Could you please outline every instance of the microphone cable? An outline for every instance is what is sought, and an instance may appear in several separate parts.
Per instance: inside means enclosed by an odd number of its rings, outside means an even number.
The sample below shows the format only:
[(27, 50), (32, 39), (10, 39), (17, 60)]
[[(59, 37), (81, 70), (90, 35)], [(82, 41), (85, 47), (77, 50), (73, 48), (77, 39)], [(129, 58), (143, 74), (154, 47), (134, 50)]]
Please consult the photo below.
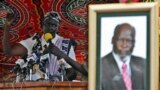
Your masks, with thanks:
[(2, 85), (2, 90), (4, 90), (5, 81), (3, 77), (2, 79), (2, 81), (3, 87)]
[(58, 81), (54, 81), (52, 85), (51, 90), (57, 89), (55, 87), (55, 83)]
[(71, 83), (70, 82), (72, 82), (72, 81), (69, 81), (68, 78), (66, 76), (66, 78), (69, 82), (68, 84), (69, 84), (69, 89), (72, 90)]
[[(13, 80), (12, 83), (12, 90), (15, 90), (15, 85), (14, 87), (16, 80)], [(3, 81), (3, 88), (5, 84), (5, 82), (7, 80), (11, 77), (8, 77), (5, 81), (4, 78)], [(14, 77), (16, 77), (24, 73), (19, 73), (19, 74)], [(22, 89), (21, 88), (21, 90), (22, 90)]]
[[(57, 81), (56, 81), (54, 81), (52, 85), (51, 90), (55, 90), (56, 89), (55, 84)], [(69, 78), (65, 78), (70, 82), (68, 82), (69, 88), (69, 90), (72, 90), (71, 83), (72, 82), (67, 79)], [(59, 82), (58, 80), (59, 83), (63, 83), (64, 81), (63, 82)]]
[(14, 88), (15, 80), (13, 80), (12, 85), (12, 90), (16, 90)]
[(19, 90), (23, 90), (22, 85), (23, 87), (24, 81), (22, 81), (21, 84), (21, 89)]
[[(2, 90), (4, 90), (5, 85), (6, 81), (7, 80), (9, 79), (9, 76), (11, 72), (7, 73), (5, 73), (2, 78), (2, 82), (3, 86), (2, 85)], [(5, 65), (14, 66), (15, 64), (2, 63), (0, 63), (1, 65)], [(8, 77), (6, 78), (8, 79), (5, 78), (3, 77)]]
[[(21, 83), (20, 87), (21, 85), (20, 89), (21, 88), (20, 90), (23, 90), (23, 87), (22, 87), (24, 83), (24, 80), (22, 80), (26, 78), (26, 76), (27, 75), (23, 75), (24, 73), (22, 72), (18, 74), (17, 73), (16, 77), (20, 76), (21, 74), (24, 76), (20, 79), (22, 79)], [(12, 86), (12, 90), (14, 90), (14, 89), (15, 85), (14, 87), (16, 81), (14, 80), (13, 79)]]

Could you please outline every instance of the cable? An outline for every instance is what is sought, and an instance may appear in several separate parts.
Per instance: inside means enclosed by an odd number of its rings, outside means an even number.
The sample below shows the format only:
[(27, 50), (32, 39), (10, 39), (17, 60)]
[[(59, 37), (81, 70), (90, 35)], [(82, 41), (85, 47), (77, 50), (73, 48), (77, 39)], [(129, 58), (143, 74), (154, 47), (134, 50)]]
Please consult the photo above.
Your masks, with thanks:
[(12, 86), (12, 90), (14, 90), (15, 79), (14, 81), (13, 79)]
[(69, 81), (69, 84), (70, 90), (72, 90), (71, 83), (70, 82), (72, 81)]
[(2, 90), (4, 90), (5, 81), (3, 77), (2, 79), (2, 81), (3, 87), (2, 85)]
[[(5, 75), (2, 77), (2, 83), (3, 83), (3, 86), (2, 86), (3, 87), (2, 90), (5, 88), (5, 83), (6, 83), (6, 81), (11, 77), (9, 76), (10, 75), (10, 72)], [(6, 78), (4, 78), (6, 76)], [(7, 76), (6, 75), (7, 75)], [(13, 77), (13, 76), (12, 76)]]
[(52, 85), (51, 90), (54, 90), (55, 88), (55, 82), (57, 81), (54, 81)]
[(71, 82), (70, 84), (71, 80), (70, 82), (67, 77), (66, 78), (69, 82), (69, 84), (70, 90), (72, 90), (71, 86)]
[(24, 83), (24, 81), (22, 81), (21, 84), (21, 89), (19, 90), (22, 90), (22, 87)]
[[(4, 89), (5, 87), (5, 83), (10, 77), (9, 76), (5, 79), (4, 77), (2, 80), (3, 85), (2, 88), (3, 86), (2, 90), (6, 90)], [(12, 87), (13, 90), (14, 90), (14, 84), (15, 80), (13, 80)], [(16, 74), (16, 77), (20, 75), (19, 73), (17, 76)], [(8, 73), (7, 75), (9, 75)]]

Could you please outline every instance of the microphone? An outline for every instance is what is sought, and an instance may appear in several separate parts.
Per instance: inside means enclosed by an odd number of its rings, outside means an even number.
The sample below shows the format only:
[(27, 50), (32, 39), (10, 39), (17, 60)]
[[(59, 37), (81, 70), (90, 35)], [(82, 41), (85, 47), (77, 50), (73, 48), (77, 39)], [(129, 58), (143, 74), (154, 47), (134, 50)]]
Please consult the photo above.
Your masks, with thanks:
[(36, 40), (36, 42), (32, 49), (32, 53), (27, 59), (28, 63), (28, 67), (31, 68), (34, 63), (34, 62), (38, 62), (41, 56), (42, 52), (41, 53), (42, 49), (42, 45), (40, 37), (38, 33), (35, 33), (32, 39), (32, 40)]
[[(27, 57), (26, 61), (27, 59), (27, 64), (28, 68), (32, 68), (33, 65), (36, 61), (37, 63), (37, 61), (40, 57), (38, 54), (34, 53), (33, 53), (28, 57)], [(26, 67), (26, 66), (25, 65), (25, 67)]]
[(18, 59), (15, 63), (16, 64), (12, 70), (10, 71), (16, 73), (20, 71), (22, 71), (20, 70), (28, 66), (29, 63), (37, 60), (38, 58), (38, 57), (34, 52), (33, 54), (27, 57), (27, 55), (22, 57), (23, 58)]
[(49, 52), (47, 48), (47, 45), (44, 45), (44, 49), (45, 48), (41, 56), (40, 57), (40, 64), (39, 62), (40, 66), (45, 66), (46, 63), (49, 58)]
[(38, 33), (35, 33), (32, 39), (33, 40), (35, 40), (39, 41), (39, 37)]
[(19, 59), (15, 62), (16, 64), (11, 71), (12, 72), (16, 73), (17, 72), (21, 70), (21, 68), (25, 63), (23, 59)]
[(27, 62), (31, 61), (35, 61), (38, 60), (40, 55), (35, 52), (36, 53), (33, 53), (29, 56), (26, 58)]
[[(52, 52), (51, 48), (52, 50), (52, 47), (55, 47), (59, 49), (58, 47), (53, 44), (51, 40), (55, 37), (56, 36), (54, 36), (50, 33), (46, 33), (44, 36), (45, 41), (49, 43), (48, 48), (47, 48), (49, 53), (51, 53), (55, 55), (56, 55), (58, 60), (61, 59), (60, 57), (53, 53)], [(56, 52), (56, 51), (55, 50), (55, 52)]]
[(46, 33), (45, 35), (44, 33), (44, 37), (45, 41), (49, 43), (50, 44), (52, 44), (51, 39), (53, 39), (54, 36), (50, 33)]
[[(42, 50), (42, 44), (41, 43), (40, 37), (39, 34), (37, 33), (33, 36), (32, 40), (36, 40), (37, 41), (37, 44), (32, 48), (33, 51), (37, 51), (37, 52), (39, 51)], [(39, 50), (37, 51), (37, 50)]]
[(16, 64), (10, 72), (14, 72), (15, 73), (20, 71), (23, 66), (24, 66), (27, 61), (26, 59), (27, 55), (23, 55), (25, 56), (22, 56), (22, 58), (17, 60), (15, 63)]

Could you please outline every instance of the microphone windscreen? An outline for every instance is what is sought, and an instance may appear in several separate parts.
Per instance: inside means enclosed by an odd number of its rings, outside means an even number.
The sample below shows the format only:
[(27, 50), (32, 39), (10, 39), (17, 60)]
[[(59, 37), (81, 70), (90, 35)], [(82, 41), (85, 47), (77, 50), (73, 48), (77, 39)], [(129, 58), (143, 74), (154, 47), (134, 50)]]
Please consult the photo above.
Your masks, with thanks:
[(46, 42), (47, 42), (54, 37), (52, 35), (51, 33), (46, 33), (45, 35), (44, 33), (44, 38)]

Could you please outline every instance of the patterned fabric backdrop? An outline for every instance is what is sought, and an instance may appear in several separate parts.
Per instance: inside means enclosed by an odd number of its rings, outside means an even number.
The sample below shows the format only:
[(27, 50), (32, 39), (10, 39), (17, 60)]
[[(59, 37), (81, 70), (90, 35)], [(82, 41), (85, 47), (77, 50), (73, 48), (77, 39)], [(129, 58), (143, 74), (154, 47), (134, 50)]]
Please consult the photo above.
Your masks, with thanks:
[(14, 56), (10, 57), (7, 57), (3, 54), (2, 49), (2, 44), (3, 28), (2, 28), (4, 23), (6, 14), (9, 12), (15, 13), (14, 22), (12, 25), (12, 29), (10, 31), (10, 40), (12, 45), (13, 45), (23, 39), (25, 39), (33, 35), (35, 32), (42, 33), (41, 28), (41, 22), (45, 13), (52, 10), (57, 11), (60, 15), (62, 19), (62, 22), (59, 28), (59, 34), (64, 37), (74, 39), (77, 44), (75, 52), (76, 52), (76, 57), (78, 61), (78, 62), (82, 63), (86, 60), (88, 48), (88, 41), (87, 34), (88, 36), (87, 23), (88, 23), (87, 18), (87, 8), (88, 4), (98, 2), (102, 2), (106, 0), (97, 0), (99, 1), (93, 0), (4, 0), (0, 2), (0, 42), (0, 73), (1, 71), (0, 76), (3, 76), (9, 73), (10, 70), (14, 67), (15, 61), (16, 61), (18, 57)]
[(82, 63), (87, 59), (88, 45), (88, 19), (87, 21), (88, 4), (93, 3), (107, 3), (118, 2), (118, 0), (4, 0), (0, 2), (0, 51), (0, 77), (5, 75), (9, 73), (9, 72), (14, 66), (14, 64), (18, 57), (14, 56), (10, 57), (7, 57), (3, 54), (2, 49), (2, 44), (3, 28), (2, 28), (4, 23), (6, 14), (9, 12), (13, 12), (15, 15), (14, 23), (12, 24), (12, 28), (10, 31), (10, 40), (12, 45), (13, 45), (21, 40), (29, 37), (33, 35), (35, 32), (42, 33), (41, 28), (41, 22), (45, 13), (52, 10), (57, 11), (60, 15), (62, 19), (62, 22), (59, 28), (59, 34), (64, 37), (73, 39), (77, 43), (76, 50), (76, 57), (78, 61), (78, 62)]

